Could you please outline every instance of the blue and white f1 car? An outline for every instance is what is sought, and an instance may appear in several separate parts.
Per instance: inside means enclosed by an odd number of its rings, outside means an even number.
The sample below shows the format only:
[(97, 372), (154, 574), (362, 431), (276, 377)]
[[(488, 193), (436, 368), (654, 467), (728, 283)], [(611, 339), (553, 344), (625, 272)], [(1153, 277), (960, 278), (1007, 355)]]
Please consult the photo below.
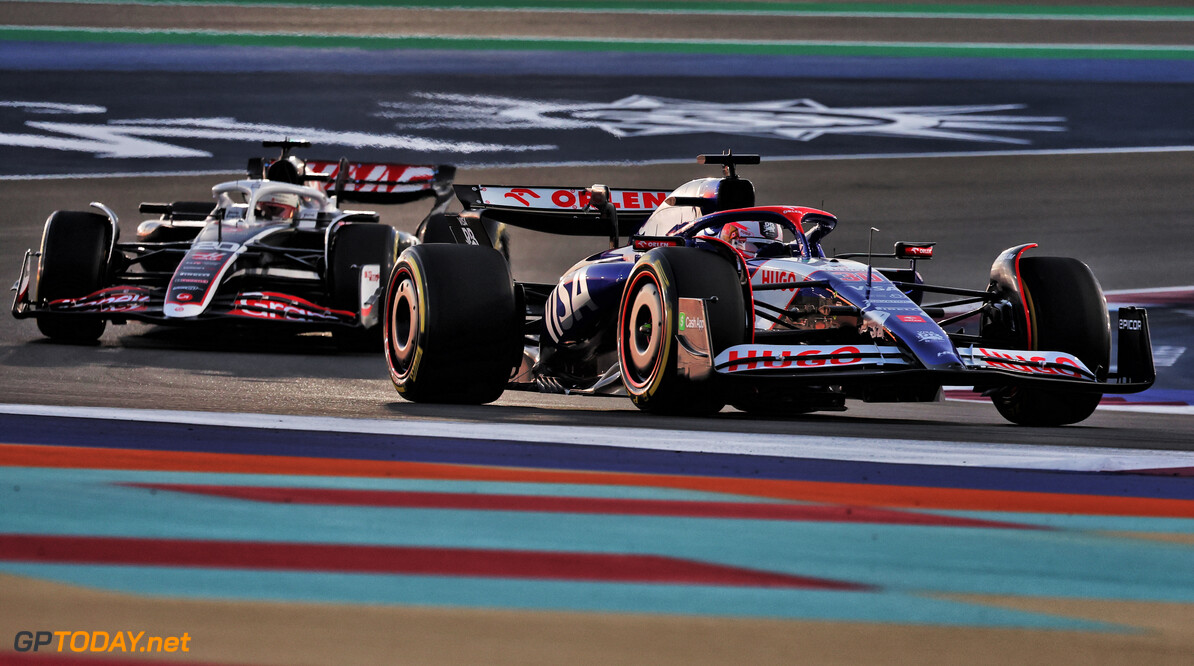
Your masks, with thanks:
[(289, 152), (308, 143), (289, 140), (264, 144), (282, 149), (279, 158), (249, 160), (247, 178), (213, 186), (213, 200), (141, 204), (140, 211), (159, 217), (140, 223), (134, 240), (122, 243), (117, 215), (102, 203), (93, 203), (94, 212), (56, 211), (47, 219), (40, 251), (27, 251), (18, 281), (12, 312), (17, 318), (34, 317), (41, 332), (52, 339), (78, 342), (98, 339), (108, 323), (135, 320), (172, 325), (218, 322), (282, 325), (298, 330), (327, 330), (351, 348), (380, 342), (379, 314), (382, 288), (400, 250), (416, 241), (412, 236), (380, 222), (376, 212), (341, 209), (344, 202), (396, 204), (430, 197), (436, 200), (428, 219), (439, 219), (452, 197), (453, 166), (302, 160)]
[[(454, 186), (465, 211), (448, 220), (456, 244), (424, 244), (405, 249), (391, 272), (383, 319), (386, 357), (394, 386), (412, 401), (484, 403), (496, 399), (507, 388), (585, 394), (626, 394), (644, 411), (675, 414), (709, 414), (728, 404), (745, 411), (773, 415), (844, 409), (845, 397), (873, 401), (937, 401), (943, 386), (973, 386), (988, 395), (1004, 418), (1024, 426), (1078, 423), (1092, 413), (1104, 393), (1142, 392), (1155, 380), (1145, 310), (1120, 308), (1118, 370), (1111, 372), (1110, 316), (1099, 284), (1086, 265), (1074, 259), (1031, 255), (1032, 243), (1009, 248), (995, 260), (985, 291), (926, 284), (916, 263), (932, 257), (933, 243), (900, 242), (892, 253), (827, 256), (820, 243), (838, 224), (832, 213), (801, 206), (756, 206), (753, 184), (737, 175), (738, 165), (759, 163), (758, 155), (700, 155), (699, 163), (722, 165), (723, 177), (694, 179), (674, 191), (478, 186)], [(609, 234), (611, 249), (581, 260), (554, 284), (518, 283), (484, 234), (497, 223), (565, 234)], [(950, 333), (948, 328), (962, 320), (978, 321), (976, 331)], [(875, 258), (904, 263), (896, 268), (874, 266)]]

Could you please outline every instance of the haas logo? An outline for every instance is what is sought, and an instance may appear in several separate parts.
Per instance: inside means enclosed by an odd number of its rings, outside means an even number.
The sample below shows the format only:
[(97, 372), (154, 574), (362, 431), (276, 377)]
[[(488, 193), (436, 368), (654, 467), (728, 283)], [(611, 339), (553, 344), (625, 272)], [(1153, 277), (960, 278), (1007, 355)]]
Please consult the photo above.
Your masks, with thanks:
[(506, 198), (511, 198), (516, 200), (525, 206), (529, 206), (530, 204), (528, 200), (524, 198), (524, 195), (536, 199), (541, 197), (529, 188), (514, 188), (503, 196)]

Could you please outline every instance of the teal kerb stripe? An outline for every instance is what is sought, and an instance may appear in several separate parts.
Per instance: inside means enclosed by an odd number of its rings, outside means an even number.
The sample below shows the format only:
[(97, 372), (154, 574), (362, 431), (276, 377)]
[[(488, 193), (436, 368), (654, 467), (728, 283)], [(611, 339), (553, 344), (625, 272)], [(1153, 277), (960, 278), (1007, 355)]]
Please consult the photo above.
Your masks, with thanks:
[(0, 40), (87, 43), (149, 44), (323, 48), (459, 50), (607, 52), (732, 55), (812, 55), (835, 56), (1020, 58), (1061, 59), (1194, 60), (1194, 46), (1136, 46), (888, 43), (669, 40), (646, 40), (467, 37), (463, 36), (388, 36), (164, 30), (151, 30), (0, 26)]
[(893, 17), (1103, 20), (1194, 20), (1194, 7), (1063, 6), (1044, 6), (993, 4), (978, 5), (864, 2), (847, 3), (755, 2), (727, 3), (714, 0), (694, 0), (670, 2), (637, 2), (632, 0), (580, 1), (554, 0), (524, 0), (501, 2), (482, 0), (450, 0), (444, 3), (436, 3), (425, 0), (127, 0), (66, 0), (98, 4), (191, 5), (245, 5), (367, 7), (407, 9), (445, 9), (556, 12), (596, 12), (716, 14), (727, 15), (860, 16)]

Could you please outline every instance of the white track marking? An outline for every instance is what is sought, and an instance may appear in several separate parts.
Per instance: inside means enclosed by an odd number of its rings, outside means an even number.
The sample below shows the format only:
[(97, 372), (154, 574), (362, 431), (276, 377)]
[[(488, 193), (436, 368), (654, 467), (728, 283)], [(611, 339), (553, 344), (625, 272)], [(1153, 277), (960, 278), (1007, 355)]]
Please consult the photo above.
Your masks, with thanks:
[(0, 175), (0, 181), (49, 180), (64, 180), (87, 179), (174, 177), (211, 176), (233, 176), (245, 174), (243, 170), (233, 170), (223, 169), (216, 170), (174, 171), (148, 172), (106, 173), (54, 174), (36, 174)]
[(1105, 295), (1110, 296), (1149, 295), (1194, 292), (1194, 285), (1189, 285), (1185, 286), (1160, 287), (1148, 288), (1125, 289), (1105, 291)]
[[(1194, 145), (1155, 146), (1103, 148), (1048, 149), (998, 150), (945, 152), (880, 153), (867, 154), (787, 155), (767, 156), (766, 161), (769, 165), (778, 162), (831, 161), (877, 160), (894, 159), (999, 157), (1016, 156), (1043, 156), (1139, 154), (1182, 152), (1194, 152)], [(457, 166), (463, 168), (513, 168), (559, 167), (622, 166), (637, 166), (679, 164), (692, 164), (691, 158), (673, 158), (675, 159), (589, 161), (482, 163), (458, 162)]]
[(1154, 361), (1155, 367), (1171, 367), (1175, 365), (1180, 358), (1185, 352), (1187, 348), (1183, 346), (1162, 345), (1153, 349)]
[(1125, 403), (1127, 404), (1099, 405), (1098, 410), (1161, 414), (1180, 415), (1190, 416), (1194, 415), (1194, 406), (1188, 405), (1166, 405), (1144, 404), (1137, 404)]
[(351, 433), (598, 446), (640, 449), (884, 463), (1070, 471), (1112, 471), (1194, 467), (1194, 452), (1163, 450), (1026, 445), (948, 441), (926, 441), (836, 436), (706, 432), (679, 430), (432, 421), (367, 419), (85, 407), (0, 404), (0, 414), (99, 419), (282, 430)]
[[(1134, 147), (1086, 149), (974, 151), (942, 153), (938, 152), (843, 155), (801, 155), (768, 157), (766, 162), (771, 163), (785, 161), (839, 161), (929, 158), (1090, 155), (1111, 154), (1139, 154), (1181, 152), (1194, 152), (1194, 145), (1186, 146)], [(673, 164), (691, 164), (691, 158), (675, 158), (677, 159), (635, 160), (612, 159), (605, 161), (583, 161), (486, 163), (462, 161), (457, 163), (458, 168), (488, 169), (509, 168), (572, 167), (607, 166), (643, 166)], [(217, 171), (139, 172), (118, 173), (34, 174), (0, 175), (0, 180), (38, 180), (104, 178), (165, 177), (207, 175), (220, 175), (241, 172)]]

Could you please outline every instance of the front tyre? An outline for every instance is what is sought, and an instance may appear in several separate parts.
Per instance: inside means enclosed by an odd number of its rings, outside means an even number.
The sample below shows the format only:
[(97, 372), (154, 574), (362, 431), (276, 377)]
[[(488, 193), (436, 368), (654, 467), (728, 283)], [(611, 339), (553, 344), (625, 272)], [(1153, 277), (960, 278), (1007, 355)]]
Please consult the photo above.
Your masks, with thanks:
[(701, 380), (693, 380), (677, 371), (677, 345), (679, 301), (681, 297), (706, 299), (713, 353), (742, 342), (745, 337), (745, 312), (741, 287), (736, 270), (724, 259), (710, 252), (693, 248), (656, 248), (640, 258), (627, 280), (619, 310), (618, 333), (618, 350), (623, 385), (636, 406), (646, 411), (662, 414), (699, 415), (716, 413), (725, 405), (725, 397), (716, 376)]
[[(1111, 333), (1106, 301), (1098, 281), (1087, 266), (1077, 259), (1057, 257), (1028, 257), (1020, 260), (1019, 264), (1029, 327), (1025, 348), (1033, 350), (1062, 351), (1076, 356), (1101, 379), (1105, 378), (1110, 362)], [(1013, 423), (1029, 426), (1056, 426), (1080, 422), (1092, 414), (1102, 398), (1102, 393), (1078, 393), (1038, 387), (1006, 387), (991, 397), (1000, 414)]]
[[(109, 249), (112, 241), (112, 225), (106, 217), (88, 212), (56, 211), (47, 220), (42, 242), (37, 287), (37, 299), (46, 304), (58, 300), (84, 297), (103, 288), (107, 275)], [(74, 343), (95, 342), (106, 328), (106, 320), (84, 315), (58, 314), (47, 312), (37, 316), (37, 326), (42, 333), (53, 340)]]
[(419, 244), (404, 250), (395, 265), (388, 282), (383, 319), (386, 359), (395, 388), (405, 399), (417, 402), (482, 404), (494, 401), (501, 395), (521, 356), (523, 312), (518, 311), (514, 285), (506, 262), (499, 252), (489, 247), (451, 244)]

